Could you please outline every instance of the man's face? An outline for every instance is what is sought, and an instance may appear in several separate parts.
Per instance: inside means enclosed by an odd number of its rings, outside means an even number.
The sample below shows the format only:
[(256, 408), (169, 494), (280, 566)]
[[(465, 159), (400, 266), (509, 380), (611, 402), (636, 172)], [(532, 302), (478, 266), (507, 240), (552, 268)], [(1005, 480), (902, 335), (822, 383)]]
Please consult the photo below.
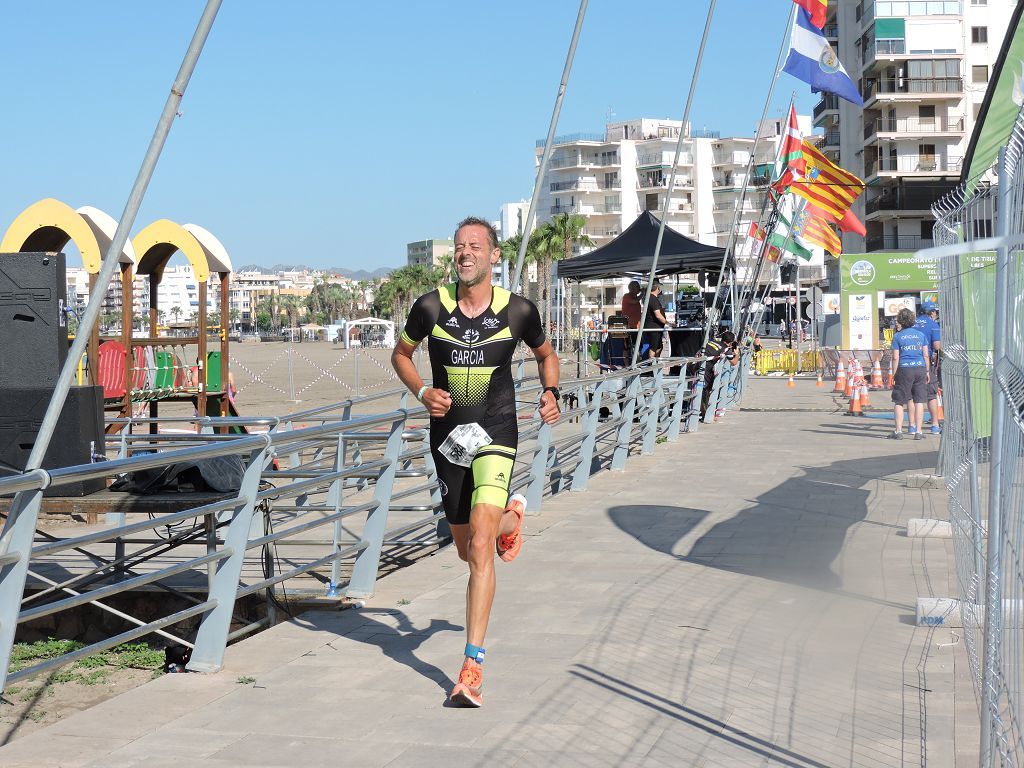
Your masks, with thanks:
[(492, 266), (500, 260), (500, 249), (491, 249), (487, 228), (475, 224), (461, 227), (456, 234), (455, 243), (455, 262), (458, 279), (464, 286), (471, 287), (484, 281), (490, 282)]
[(938, 311), (936, 310), (931, 310), (926, 314), (932, 319), (936, 321), (938, 320)]

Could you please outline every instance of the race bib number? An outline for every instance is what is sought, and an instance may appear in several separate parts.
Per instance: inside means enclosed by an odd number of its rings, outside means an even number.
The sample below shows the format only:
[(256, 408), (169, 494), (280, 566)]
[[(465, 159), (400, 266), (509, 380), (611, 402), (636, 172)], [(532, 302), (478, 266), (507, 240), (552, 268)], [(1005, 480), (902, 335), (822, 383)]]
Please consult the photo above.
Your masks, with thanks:
[(479, 449), (491, 443), (492, 439), (486, 431), (478, 423), (470, 423), (456, 426), (439, 446), (439, 451), (450, 463), (465, 467), (471, 466), (472, 461)]

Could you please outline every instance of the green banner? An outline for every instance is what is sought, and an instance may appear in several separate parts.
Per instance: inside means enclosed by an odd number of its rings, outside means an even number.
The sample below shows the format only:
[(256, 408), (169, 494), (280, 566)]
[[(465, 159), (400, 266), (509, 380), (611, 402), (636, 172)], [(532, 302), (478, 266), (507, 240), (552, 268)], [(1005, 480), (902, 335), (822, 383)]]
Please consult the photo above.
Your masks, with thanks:
[(1014, 11), (992, 73), (967, 151), (961, 173), (961, 181), (967, 182), (969, 195), (983, 173), (996, 162), (999, 149), (1006, 145), (1019, 112), (1022, 99), (1021, 73), (1024, 66), (1024, 4), (1018, 3)]

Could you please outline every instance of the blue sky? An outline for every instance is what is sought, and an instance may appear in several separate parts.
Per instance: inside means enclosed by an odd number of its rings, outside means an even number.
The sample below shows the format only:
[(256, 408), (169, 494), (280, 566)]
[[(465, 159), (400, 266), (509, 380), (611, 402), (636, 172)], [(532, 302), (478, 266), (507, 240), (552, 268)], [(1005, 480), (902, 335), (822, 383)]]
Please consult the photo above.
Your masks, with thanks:
[[(529, 197), (532, 191), (534, 142), (545, 135), (578, 6), (574, 0), (466, 1), (373, 3), (226, 1), (218, 16), (132, 233), (158, 217), (203, 225), (223, 240), (236, 265), (290, 263), (370, 269), (404, 263), (406, 242), (449, 234), (456, 221), (469, 213), (495, 219), (500, 203)], [(4, 5), (5, 45), (0, 48), (0, 230), (34, 200), (53, 196), (77, 208), (88, 203), (119, 217), (169, 88), (204, 4), (198, 0), (168, 2), (36, 0)], [(557, 132), (601, 131), (606, 118), (681, 117), (708, 4), (695, 0), (643, 4), (591, 0)], [(791, 5), (790, 0), (719, 0), (691, 118), (694, 126), (749, 136), (761, 110)], [(798, 110), (807, 114), (817, 100), (804, 85), (783, 74), (769, 115), (781, 114), (796, 89)]]

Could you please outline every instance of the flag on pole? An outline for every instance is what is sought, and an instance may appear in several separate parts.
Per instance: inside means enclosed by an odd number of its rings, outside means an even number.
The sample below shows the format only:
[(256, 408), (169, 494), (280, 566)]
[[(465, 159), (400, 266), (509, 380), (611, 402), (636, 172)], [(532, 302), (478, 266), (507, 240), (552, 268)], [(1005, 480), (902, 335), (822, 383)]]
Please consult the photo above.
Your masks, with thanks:
[(806, 242), (823, 248), (837, 257), (842, 254), (842, 245), (841, 240), (828, 221), (814, 214), (815, 209), (813, 205), (808, 205), (794, 214), (793, 230)]
[(846, 232), (852, 232), (862, 236), (866, 236), (866, 229), (864, 225), (854, 213), (851, 209), (847, 209), (842, 219), (839, 220), (838, 225), (841, 231)]
[(793, 0), (797, 5), (808, 13), (811, 23), (819, 29), (823, 28), (827, 17), (827, 0)]
[(781, 250), (778, 246), (774, 245), (769, 245), (766, 257), (767, 260), (772, 263), (778, 263), (780, 259), (781, 255)]
[(799, 129), (795, 107), (791, 105), (788, 124), (782, 147), (780, 159), (787, 170), (791, 169), (794, 173), (802, 176), (805, 172), (805, 163), (802, 146), (803, 142)]
[(797, 10), (791, 38), (791, 48), (783, 70), (800, 80), (810, 85), (813, 91), (826, 91), (834, 94), (863, 108), (863, 100), (854, 83), (846, 71), (829, 42), (815, 26), (806, 10), (802, 7)]
[(791, 181), (789, 190), (828, 213), (837, 221), (842, 220), (846, 212), (864, 189), (864, 184), (858, 177), (834, 164), (804, 139), (803, 146), (803, 154), (806, 165), (804, 177)]
[(780, 212), (775, 230), (770, 239), (770, 243), (805, 261), (810, 261), (813, 256), (812, 251), (799, 241), (799, 233), (794, 230), (785, 215)]

